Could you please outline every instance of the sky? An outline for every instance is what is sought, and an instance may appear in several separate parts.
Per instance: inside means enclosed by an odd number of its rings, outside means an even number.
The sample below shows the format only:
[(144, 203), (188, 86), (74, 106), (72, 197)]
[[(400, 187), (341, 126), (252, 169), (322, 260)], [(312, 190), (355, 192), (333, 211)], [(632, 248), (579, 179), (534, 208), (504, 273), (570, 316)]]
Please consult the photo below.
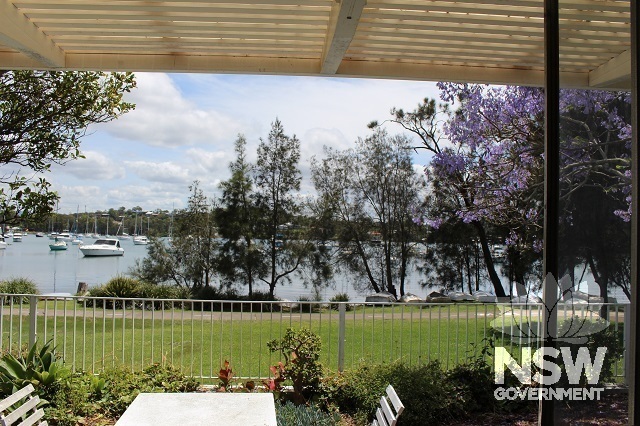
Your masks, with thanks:
[[(136, 73), (137, 87), (125, 99), (136, 104), (136, 108), (115, 121), (91, 126), (80, 147), (85, 157), (53, 168), (47, 177), (60, 196), (59, 213), (89, 212), (111, 208), (140, 206), (144, 210), (183, 208), (188, 197), (188, 186), (197, 179), (208, 196), (219, 195), (218, 183), (229, 178), (228, 164), (235, 159), (233, 144), (240, 132), (246, 136), (248, 160), (254, 161), (260, 138), (266, 139), (272, 123), (278, 117), (287, 135), (296, 135), (301, 143), (302, 194), (313, 194), (313, 188), (309, 176), (309, 160), (314, 156), (321, 159), (324, 145), (343, 150), (353, 147), (356, 140), (371, 133), (366, 125), (373, 120), (384, 121), (393, 107), (413, 110), (425, 97), (438, 98), (436, 83), (409, 81), (272, 76)], [(415, 155), (416, 170), (426, 163), (426, 156)], [(388, 125), (387, 130), (393, 134), (403, 132), (398, 125)]]

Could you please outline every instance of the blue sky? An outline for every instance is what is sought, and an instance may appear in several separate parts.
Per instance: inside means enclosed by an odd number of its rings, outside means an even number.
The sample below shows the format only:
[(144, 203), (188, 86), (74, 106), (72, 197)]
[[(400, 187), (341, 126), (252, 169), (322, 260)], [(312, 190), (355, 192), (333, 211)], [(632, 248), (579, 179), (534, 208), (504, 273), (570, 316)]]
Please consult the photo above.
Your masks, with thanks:
[[(313, 193), (309, 175), (309, 159), (314, 155), (321, 157), (323, 145), (344, 149), (352, 147), (358, 137), (366, 137), (369, 131), (366, 126), (372, 120), (385, 120), (393, 106), (412, 110), (424, 97), (437, 97), (438, 93), (434, 83), (407, 81), (267, 76), (188, 74), (137, 73), (138, 88), (126, 97), (137, 105), (135, 110), (110, 123), (92, 126), (80, 147), (86, 158), (54, 167), (48, 177), (61, 197), (60, 212), (90, 211), (112, 208), (141, 206), (145, 210), (181, 208), (186, 204), (189, 183), (199, 179), (206, 193), (212, 197), (218, 194), (218, 182), (229, 178), (228, 165), (234, 158), (233, 143), (239, 132), (247, 138), (249, 159), (254, 160), (259, 139), (267, 137), (271, 124), (278, 117), (288, 135), (295, 134), (301, 142), (302, 193)], [(387, 129), (392, 133), (401, 132), (399, 127), (391, 126)], [(416, 165), (425, 163), (424, 157), (415, 157)]]

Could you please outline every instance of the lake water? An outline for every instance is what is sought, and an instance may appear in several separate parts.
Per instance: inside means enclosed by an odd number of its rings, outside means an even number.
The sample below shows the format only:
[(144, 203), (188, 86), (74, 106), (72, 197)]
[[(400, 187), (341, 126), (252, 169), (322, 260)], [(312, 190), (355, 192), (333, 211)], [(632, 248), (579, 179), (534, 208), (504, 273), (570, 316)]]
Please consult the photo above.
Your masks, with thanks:
[[(9, 246), (4, 250), (0, 250), (0, 279), (19, 277), (29, 278), (36, 283), (41, 293), (68, 293), (75, 294), (79, 282), (85, 282), (91, 287), (103, 284), (115, 276), (126, 274), (135, 265), (136, 259), (141, 259), (146, 255), (147, 245), (134, 245), (132, 241), (120, 241), (125, 250), (124, 256), (110, 257), (84, 257), (77, 246), (68, 243), (69, 247), (66, 251), (50, 251), (49, 246), (50, 241), (47, 237), (39, 238), (34, 235), (29, 235), (24, 237), (22, 242), (14, 243), (8, 239)], [(337, 275), (332, 281), (332, 286), (321, 292), (322, 300), (328, 300), (337, 293), (347, 293), (352, 301), (359, 302), (364, 300), (364, 296), (354, 290), (348, 278)], [(297, 300), (301, 297), (312, 298), (313, 290), (304, 286), (301, 281), (294, 278), (292, 284), (279, 285), (276, 289), (276, 296), (282, 299)], [(419, 286), (419, 277), (409, 277), (405, 291), (417, 294), (423, 297), (428, 293)], [(267, 284), (258, 283), (254, 289), (261, 291), (268, 291)]]

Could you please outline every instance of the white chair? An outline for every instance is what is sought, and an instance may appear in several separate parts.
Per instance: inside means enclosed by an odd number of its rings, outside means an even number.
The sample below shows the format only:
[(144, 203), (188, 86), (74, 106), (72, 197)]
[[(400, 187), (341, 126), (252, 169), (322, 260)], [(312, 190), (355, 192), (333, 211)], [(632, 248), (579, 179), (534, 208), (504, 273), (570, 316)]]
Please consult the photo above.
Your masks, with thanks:
[[(47, 426), (47, 421), (40, 421), (44, 415), (44, 410), (36, 408), (40, 401), (39, 396), (30, 394), (36, 389), (30, 384), (4, 399), (0, 401), (0, 426), (10, 426), (19, 422), (19, 426)], [(8, 412), (9, 409), (15, 406), (12, 412)], [(26, 416), (23, 420), (21, 419)]]
[[(376, 411), (376, 417), (373, 421), (372, 426), (395, 426), (399, 417), (405, 408), (391, 384), (386, 389), (386, 396), (382, 396), (380, 400), (380, 406)], [(388, 401), (391, 401), (391, 405), (393, 406), (393, 411)]]

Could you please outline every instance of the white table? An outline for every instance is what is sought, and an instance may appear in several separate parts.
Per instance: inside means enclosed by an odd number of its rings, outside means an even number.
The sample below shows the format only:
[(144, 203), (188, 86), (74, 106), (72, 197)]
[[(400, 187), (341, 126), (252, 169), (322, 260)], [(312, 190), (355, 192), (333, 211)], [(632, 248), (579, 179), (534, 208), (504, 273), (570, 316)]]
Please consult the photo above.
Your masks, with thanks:
[(246, 426), (277, 426), (273, 394), (269, 393), (140, 393), (115, 425), (117, 426), (159, 426), (166, 425), (195, 426), (214, 425), (227, 426), (231, 425)]

